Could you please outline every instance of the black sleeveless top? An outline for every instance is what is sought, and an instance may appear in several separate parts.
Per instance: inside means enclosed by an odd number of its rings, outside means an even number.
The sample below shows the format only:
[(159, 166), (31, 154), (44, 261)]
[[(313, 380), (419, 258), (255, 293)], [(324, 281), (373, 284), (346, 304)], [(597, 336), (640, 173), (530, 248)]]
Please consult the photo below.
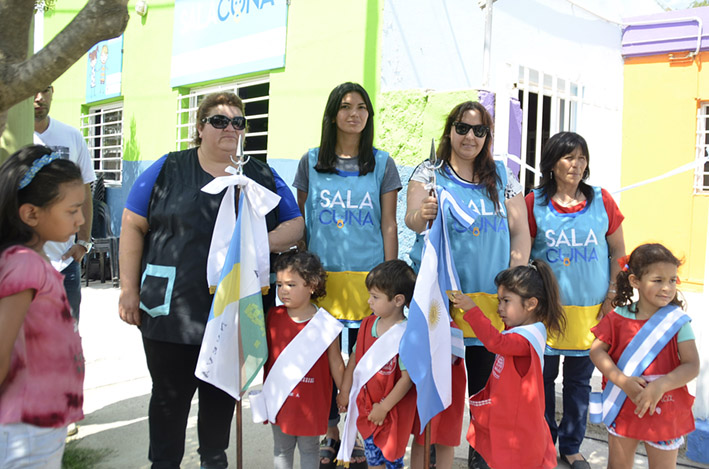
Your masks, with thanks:
[[(174, 152), (168, 155), (152, 189), (147, 218), (149, 230), (145, 237), (141, 268), (140, 306), (141, 310), (141, 331), (146, 338), (175, 343), (197, 345), (201, 343), (213, 296), (209, 291), (206, 278), (207, 259), (214, 226), (220, 203), (226, 191), (214, 195), (203, 192), (201, 188), (215, 178), (202, 169), (199, 163), (196, 148)], [(243, 169), (245, 175), (275, 193), (276, 189), (274, 176), (268, 165), (252, 157)], [(272, 231), (278, 224), (278, 207), (266, 215), (267, 231)]]

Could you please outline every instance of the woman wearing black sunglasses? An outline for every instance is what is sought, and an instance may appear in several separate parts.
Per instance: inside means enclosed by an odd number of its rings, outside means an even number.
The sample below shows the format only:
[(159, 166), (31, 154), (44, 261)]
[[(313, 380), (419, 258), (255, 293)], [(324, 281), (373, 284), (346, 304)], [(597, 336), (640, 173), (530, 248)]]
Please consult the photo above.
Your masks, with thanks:
[[(121, 292), (118, 311), (123, 321), (140, 327), (148, 367), (153, 383), (149, 409), (149, 457), (154, 467), (178, 469), (184, 453), (185, 431), (193, 394), (199, 390), (198, 432), (201, 467), (206, 469), (227, 468), (226, 452), (235, 402), (230, 395), (195, 377), (195, 368), (213, 296), (206, 281), (207, 259), (216, 217), (225, 191), (213, 196), (200, 189), (216, 177), (228, 175), (225, 170), (235, 156), (239, 139), (245, 132), (244, 104), (238, 96), (227, 91), (206, 96), (197, 110), (195, 147), (167, 154), (159, 159), (139, 176), (131, 189), (123, 215), (120, 242)], [(304, 222), (291, 191), (275, 172), (265, 163), (253, 158), (243, 167), (244, 174), (281, 196), (280, 205), (266, 215), (270, 252), (285, 251), (303, 237)]]
[[(531, 245), (521, 185), (503, 163), (494, 161), (491, 150), (493, 121), (491, 116), (481, 103), (469, 101), (455, 106), (447, 117), (437, 151), (437, 157), (445, 162), (436, 173), (436, 185), (452, 193), (475, 214), (476, 221), (467, 231), (453, 220), (448, 221), (448, 231), (451, 237), (451, 247), (463, 292), (472, 297), (497, 327), (501, 329), (503, 325), (496, 312), (497, 302), (494, 280), (497, 273), (507, 268), (528, 263)], [(436, 458), (438, 467), (451, 467), (454, 447), (459, 444), (464, 409), (465, 393), (465, 371), (462, 363), (456, 363), (453, 372), (453, 405), (432, 420), (432, 443), (438, 443)], [(435, 219), (438, 209), (437, 200), (426, 187), (431, 174), (422, 163), (414, 172), (408, 185), (406, 225), (417, 233), (425, 231), (429, 220)], [(492, 369), (494, 354), (487, 351), (475, 337), (471, 328), (463, 319), (463, 311), (451, 308), (451, 313), (456, 323), (464, 332), (466, 348), (465, 364), (468, 378), (468, 390), (471, 396), (483, 388)], [(419, 234), (410, 255), (416, 269), (420, 260), (424, 238)], [(486, 467), (478, 455), (471, 449), (469, 460), (469, 467)], [(418, 452), (423, 441), (422, 435), (414, 449)]]
[[(318, 303), (348, 327), (350, 353), (357, 336), (357, 328), (362, 319), (371, 314), (365, 280), (367, 273), (383, 261), (398, 258), (398, 244), (396, 214), (397, 195), (402, 186), (395, 163), (387, 153), (373, 147), (373, 106), (365, 89), (359, 84), (347, 82), (335, 87), (330, 94), (324, 111), (320, 146), (309, 150), (301, 159), (293, 184), (297, 191), (298, 203), (305, 217), (308, 249), (318, 254), (328, 274), (327, 296)], [(335, 467), (335, 458), (339, 444), (338, 413), (333, 399), (327, 435), (321, 446), (321, 468)], [(356, 445), (353, 455), (354, 467), (366, 467), (363, 450)]]

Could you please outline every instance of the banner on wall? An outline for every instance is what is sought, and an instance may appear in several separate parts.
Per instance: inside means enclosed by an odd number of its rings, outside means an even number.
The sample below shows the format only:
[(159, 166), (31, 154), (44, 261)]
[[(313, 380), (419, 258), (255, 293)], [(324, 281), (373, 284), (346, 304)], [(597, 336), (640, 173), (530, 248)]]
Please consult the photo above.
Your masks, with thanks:
[(87, 60), (86, 93), (86, 102), (89, 103), (115, 97), (121, 95), (121, 88), (123, 48), (123, 34), (119, 37), (97, 43), (89, 50)]
[(171, 77), (171, 83), (173, 87), (276, 68), (285, 66), (286, 25), (287, 19), (287, 0), (175, 0)]

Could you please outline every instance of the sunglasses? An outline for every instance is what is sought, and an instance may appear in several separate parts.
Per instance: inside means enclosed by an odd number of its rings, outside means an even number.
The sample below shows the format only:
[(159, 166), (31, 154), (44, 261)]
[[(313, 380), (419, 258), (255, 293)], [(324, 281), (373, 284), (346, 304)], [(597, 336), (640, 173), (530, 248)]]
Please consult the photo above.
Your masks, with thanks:
[(200, 121), (203, 123), (208, 123), (212, 125), (215, 129), (224, 129), (231, 123), (235, 130), (243, 130), (246, 125), (246, 118), (242, 116), (236, 116), (232, 118), (222, 115), (214, 115), (208, 118), (204, 118)]
[(482, 124), (478, 125), (471, 125), (466, 123), (455, 121), (457, 122), (453, 122), (453, 125), (457, 134), (463, 136), (467, 135), (472, 128), (475, 137), (481, 138), (487, 135), (489, 131), (488, 127)]

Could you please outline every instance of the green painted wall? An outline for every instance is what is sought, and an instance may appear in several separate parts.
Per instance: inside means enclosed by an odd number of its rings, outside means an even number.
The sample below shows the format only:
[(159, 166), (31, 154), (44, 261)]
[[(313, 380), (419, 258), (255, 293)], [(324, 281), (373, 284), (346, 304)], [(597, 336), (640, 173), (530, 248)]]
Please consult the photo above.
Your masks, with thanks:
[[(329, 0), (292, 1), (288, 13), (286, 67), (270, 71), (269, 147), (268, 154), (270, 160), (297, 159), (310, 147), (318, 146), (322, 115), (329, 92), (340, 83), (350, 81), (363, 83), (375, 105), (375, 145), (391, 153), (399, 164), (413, 166), (428, 156), (431, 138), (439, 139), (445, 117), (453, 106), (464, 100), (478, 100), (476, 89), (437, 93), (429, 90), (408, 90), (379, 93), (380, 67), (381, 18), (384, 0), (337, 2)], [(174, 148), (177, 92), (169, 85), (174, 2), (167, 0), (162, 2), (150, 2), (147, 16), (141, 17), (134, 12), (134, 0), (129, 3), (130, 20), (124, 36), (124, 53), (122, 87), (124, 107), (124, 160), (129, 161), (153, 160)], [(52, 115), (78, 128), (82, 105), (85, 110), (86, 62), (85, 56), (56, 81)], [(45, 43), (58, 33), (78, 12), (86, 0), (63, 0), (45, 17)], [(130, 181), (136, 175), (127, 175), (123, 180)]]
[[(319, 144), (322, 115), (329, 91), (342, 82), (355, 81), (364, 84), (375, 103), (379, 81), (379, 46), (380, 22), (383, 0), (336, 2), (329, 0), (292, 1), (288, 14), (286, 67), (270, 72), (269, 146), (268, 153), (270, 159), (299, 158), (308, 148)], [(124, 107), (124, 123), (125, 161), (153, 160), (175, 147), (175, 118), (177, 91), (173, 91), (169, 83), (174, 2), (168, 1), (150, 2), (147, 17), (141, 18), (134, 11), (135, 0), (129, 3), (130, 20), (124, 36), (124, 53), (122, 87)], [(78, 127), (80, 114), (84, 103), (86, 58), (83, 58), (54, 83), (56, 91), (51, 114), (61, 120)], [(57, 9), (45, 17), (45, 41), (49, 40), (72, 19), (85, 2), (81, 0), (60, 0)]]
[[(124, 106), (124, 159), (128, 161), (153, 160), (175, 148), (176, 94), (169, 85), (173, 15), (173, 2), (150, 2), (147, 16), (142, 18), (135, 13), (134, 2), (129, 2), (130, 19), (124, 35), (124, 53), (122, 83), (122, 90)], [(85, 99), (86, 75), (87, 60), (85, 56), (55, 82), (55, 92), (51, 114), (64, 122), (79, 127), (80, 117)], [(56, 10), (46, 15), (45, 22), (45, 42), (49, 41), (66, 24), (73, 18), (86, 1), (78, 0), (61, 0)], [(105, 102), (84, 105), (83, 110)]]
[(378, 112), (376, 134), (376, 142), (379, 148), (389, 152), (398, 164), (406, 166), (416, 166), (423, 160), (429, 157), (432, 137), (438, 145), (447, 114), (460, 102), (469, 100), (478, 101), (478, 90), (466, 90), (446, 92), (434, 92), (430, 90), (414, 89), (381, 93), (378, 100)]
[(374, 102), (379, 79), (378, 23), (383, 0), (352, 1), (309, 0), (291, 2), (288, 14), (286, 65), (284, 69), (271, 73), (269, 120), (269, 143), (268, 154), (270, 159), (299, 158), (308, 148), (319, 146), (322, 117), (328, 95), (333, 88), (343, 82), (352, 81), (363, 84)]

